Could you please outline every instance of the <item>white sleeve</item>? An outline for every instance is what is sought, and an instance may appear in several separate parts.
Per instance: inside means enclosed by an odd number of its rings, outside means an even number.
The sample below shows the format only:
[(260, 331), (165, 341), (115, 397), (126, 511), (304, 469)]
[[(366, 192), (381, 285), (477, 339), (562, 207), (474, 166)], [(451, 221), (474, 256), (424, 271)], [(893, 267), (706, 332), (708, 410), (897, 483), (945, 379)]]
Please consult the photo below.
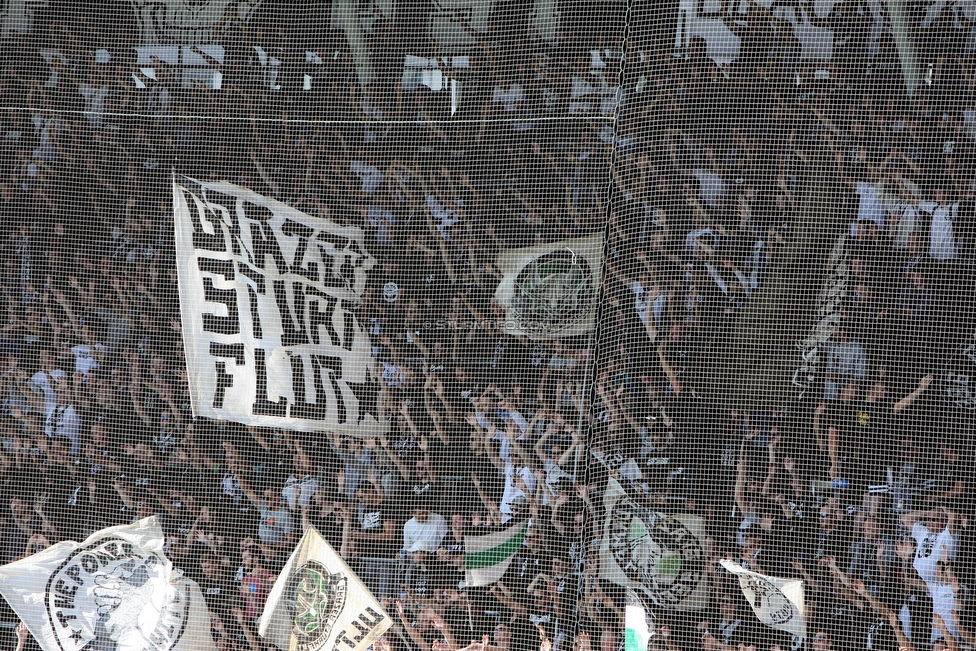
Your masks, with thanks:
[(915, 522), (912, 527), (911, 536), (915, 539), (918, 544), (922, 544), (929, 533), (928, 529), (923, 525), (919, 522)]
[(410, 525), (410, 521), (408, 521), (404, 524), (403, 531), (403, 544), (401, 548), (405, 550), (410, 548), (416, 541), (416, 533)]
[(957, 542), (950, 532), (948, 528), (945, 528), (939, 535), (937, 540), (935, 552), (939, 554), (939, 558), (941, 559), (942, 549), (945, 548), (948, 559), (950, 562), (955, 560), (957, 549)]

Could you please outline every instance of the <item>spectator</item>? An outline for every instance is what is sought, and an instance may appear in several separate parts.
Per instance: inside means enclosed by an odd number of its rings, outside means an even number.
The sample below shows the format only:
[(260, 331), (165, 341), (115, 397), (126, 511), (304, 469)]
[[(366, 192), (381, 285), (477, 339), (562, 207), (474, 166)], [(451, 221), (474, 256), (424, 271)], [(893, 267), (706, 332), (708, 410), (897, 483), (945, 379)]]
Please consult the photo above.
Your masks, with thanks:
[(448, 527), (443, 517), (436, 513), (430, 511), (428, 502), (422, 498), (415, 500), (415, 505), (411, 512), (412, 516), (403, 526), (403, 543), (400, 553), (402, 557), (422, 558), (416, 554), (435, 554), (448, 533)]

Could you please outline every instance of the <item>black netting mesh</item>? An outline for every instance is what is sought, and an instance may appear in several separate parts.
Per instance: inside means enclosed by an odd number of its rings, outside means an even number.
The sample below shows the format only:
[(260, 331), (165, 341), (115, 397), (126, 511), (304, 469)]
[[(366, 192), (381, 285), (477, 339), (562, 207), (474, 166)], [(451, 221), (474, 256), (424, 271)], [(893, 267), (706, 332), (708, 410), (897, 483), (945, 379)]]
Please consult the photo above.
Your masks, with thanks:
[[(963, 0), (343, 0), (299, 3), (276, 0), (0, 1), (0, 227), (3, 273), (2, 373), (0, 561), (7, 563), (64, 541), (156, 514), (166, 535), (166, 557), (202, 589), (220, 649), (272, 649), (257, 633), (263, 602), (302, 532), (311, 524), (337, 549), (395, 621), (375, 651), (645, 651), (736, 651), (970, 648), (976, 640), (972, 561), (974, 308), (976, 248), (976, 6)], [(88, 647), (60, 636), (61, 649), (208, 649), (212, 642), (185, 636), (179, 644), (122, 641), (110, 629)], [(17, 616), (4, 604), (0, 620), (3, 649), (18, 645)], [(649, 628), (646, 643), (627, 631), (639, 619)], [(51, 607), (50, 626), (73, 628)]]

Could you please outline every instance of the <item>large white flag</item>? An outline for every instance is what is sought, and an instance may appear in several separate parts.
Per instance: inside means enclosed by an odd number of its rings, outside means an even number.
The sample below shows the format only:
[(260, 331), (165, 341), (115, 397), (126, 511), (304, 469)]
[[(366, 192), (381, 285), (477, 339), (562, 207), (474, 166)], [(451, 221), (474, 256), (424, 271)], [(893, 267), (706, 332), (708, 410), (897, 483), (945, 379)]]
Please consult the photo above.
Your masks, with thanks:
[(602, 272), (603, 235), (593, 235), (588, 237), (505, 251), (499, 254), (496, 263), (504, 277), (496, 290), (495, 297), (506, 310), (504, 331), (512, 335), (523, 335), (535, 339), (555, 338), (583, 334), (593, 330)]
[(746, 569), (734, 562), (727, 560), (721, 560), (722, 567), (737, 576), (743, 593), (759, 620), (767, 626), (790, 633), (801, 639), (806, 637), (806, 628), (803, 581), (770, 577)]
[(654, 605), (677, 610), (700, 610), (708, 605), (708, 591), (705, 553), (703, 548), (704, 522), (699, 516), (691, 514), (669, 514), (642, 507), (629, 497), (617, 481), (611, 478), (604, 496), (606, 515), (600, 555), (602, 578), (644, 594)]
[(268, 596), (259, 626), (259, 634), (284, 651), (317, 651), (321, 649), (332, 651), (362, 651), (392, 626), (391, 619), (365, 586), (341, 558), (313, 527), (309, 527), (302, 539), (291, 555)]
[(365, 250), (362, 229), (337, 225), (324, 218), (308, 215), (280, 202), (227, 182), (204, 183), (178, 176), (173, 180), (178, 279), (191, 405), (195, 415), (255, 425), (306, 431), (338, 431), (359, 436), (373, 436), (386, 429), (379, 413), (379, 381), (375, 374), (369, 338), (352, 311), (364, 294), (368, 272), (377, 261)]
[(215, 647), (211, 634), (209, 613), (199, 587), (173, 570), (171, 563), (163, 554), (164, 536), (155, 518), (150, 517), (130, 525), (113, 527), (97, 532), (83, 542), (65, 541), (31, 556), (0, 567), (0, 592), (45, 651), (113, 650), (117, 651), (210, 651)]

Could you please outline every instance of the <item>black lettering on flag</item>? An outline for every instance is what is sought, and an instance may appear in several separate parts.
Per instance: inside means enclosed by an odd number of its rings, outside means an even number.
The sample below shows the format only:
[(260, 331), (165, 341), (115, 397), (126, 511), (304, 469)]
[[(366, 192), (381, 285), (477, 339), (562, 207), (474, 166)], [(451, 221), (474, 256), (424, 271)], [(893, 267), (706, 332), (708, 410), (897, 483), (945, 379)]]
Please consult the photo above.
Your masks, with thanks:
[(256, 228), (252, 230), (253, 245), (255, 252), (257, 267), (268, 269), (267, 256), (271, 256), (274, 265), (278, 273), (284, 273), (288, 272), (290, 268), (285, 259), (278, 241), (269, 224), (265, 223), (261, 224), (255, 224)]
[(61, 610), (56, 611), (56, 616), (62, 628), (68, 628), (68, 622), (72, 620), (77, 620), (77, 616), (72, 614), (66, 614)]
[[(337, 300), (336, 298), (318, 291), (313, 288), (309, 288), (306, 296), (308, 300), (308, 324), (309, 338), (312, 343), (320, 345), (324, 343), (337, 345), (329, 331), (332, 327), (332, 319)], [(323, 330), (319, 329), (320, 324), (326, 326)], [(324, 330), (326, 337), (319, 336)], [(322, 340), (327, 338), (327, 342)]]
[[(287, 219), (282, 226), (282, 233), (286, 236), (298, 236), (298, 243), (290, 269), (294, 273), (301, 274), (302, 262), (306, 252), (309, 240), (313, 237), (314, 233), (312, 228), (302, 224)], [(318, 280), (317, 277), (313, 280)]]
[[(275, 298), (281, 317), (282, 330), (281, 339), (282, 346), (292, 346), (310, 343), (305, 327), (305, 299), (304, 288), (301, 283), (287, 283), (283, 281), (274, 281)], [(293, 299), (289, 305), (287, 291), (289, 286), (293, 289)]]
[(233, 263), (229, 260), (222, 260), (204, 257), (197, 257), (197, 266), (200, 271), (220, 276), (229, 282), (235, 280), (235, 273)]
[(266, 293), (266, 279), (264, 274), (260, 269), (255, 269), (250, 265), (238, 259), (236, 267), (238, 273), (254, 283), (256, 284), (257, 292), (262, 294)]
[(221, 303), (227, 307), (227, 317), (221, 317), (211, 314), (203, 314), (203, 330), (210, 332), (227, 335), (238, 334), (240, 330), (237, 303), (237, 294), (235, 290), (224, 290), (214, 287), (212, 278), (203, 278), (205, 300), (214, 303)]
[(282, 417), (286, 417), (287, 400), (281, 399), (277, 402), (268, 401), (267, 396), (268, 373), (266, 363), (265, 350), (261, 348), (256, 348), (254, 352), (255, 356), (255, 367), (256, 389), (255, 401), (252, 406), (252, 410), (255, 415), (266, 415)]
[(337, 634), (336, 642), (341, 642), (350, 648), (356, 648), (356, 643), (349, 639), (346, 634), (346, 630), (342, 630)]
[[(218, 361), (215, 363), (216, 373), (216, 386), (212, 403), (213, 408), (218, 409), (223, 407), (226, 389), (234, 386), (234, 375), (227, 373), (226, 363)], [(243, 344), (223, 344), (216, 342), (210, 342), (209, 352), (212, 357), (225, 358), (233, 358), (238, 366), (245, 364), (245, 348)]]
[(219, 215), (213, 208), (205, 206), (202, 210), (197, 210), (197, 204), (190, 193), (189, 197), (185, 196), (187, 205), (190, 212), (196, 212), (198, 218), (194, 220), (192, 240), (194, 248), (222, 252), (228, 250), (223, 225)]
[(247, 290), (249, 301), (250, 315), (251, 313), (252, 333), (254, 338), (258, 340), (263, 339), (263, 330), (261, 324), (261, 320), (258, 306), (257, 293), (254, 288), (247, 284)]
[(348, 311), (344, 311), (344, 334), (342, 343), (344, 348), (352, 352), (352, 349), (355, 337), (355, 331), (353, 314)]
[(291, 357), (291, 362), (293, 373), (293, 386), (295, 401), (290, 413), (291, 417), (315, 420), (323, 420), (327, 417), (328, 403), (328, 394), (324, 384), (328, 381), (336, 398), (337, 415), (338, 423), (346, 423), (346, 409), (341, 391), (337, 388), (332, 380), (332, 375), (341, 376), (342, 359), (323, 355), (312, 355), (308, 356), (311, 368), (315, 394), (311, 397), (314, 402), (309, 401), (305, 389), (305, 357), (296, 355)]
[(212, 357), (225, 358), (233, 358), (237, 365), (245, 365), (245, 348), (243, 344), (223, 344), (216, 342), (210, 342), (209, 353)]

